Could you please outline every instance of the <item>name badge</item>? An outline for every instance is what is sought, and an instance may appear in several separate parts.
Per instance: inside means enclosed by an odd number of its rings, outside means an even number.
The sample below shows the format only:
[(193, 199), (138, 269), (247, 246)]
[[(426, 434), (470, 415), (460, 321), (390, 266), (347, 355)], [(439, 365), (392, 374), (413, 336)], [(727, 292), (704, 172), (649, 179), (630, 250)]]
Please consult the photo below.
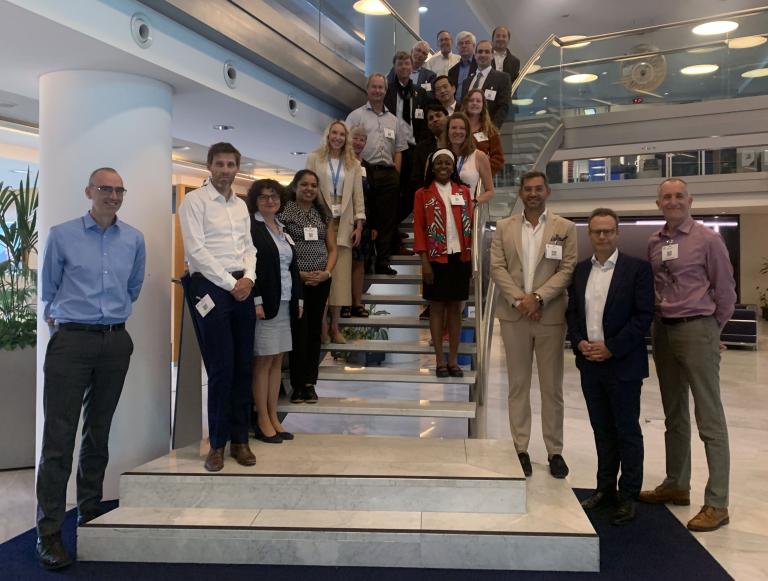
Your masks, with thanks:
[(331, 207), (332, 215), (335, 219), (336, 218), (341, 216), (341, 204), (332, 204)]
[(546, 244), (545, 251), (545, 256), (547, 259), (562, 260), (562, 253), (563, 247), (559, 245), (555, 244)]
[(662, 262), (677, 259), (679, 250), (677, 242), (671, 244), (663, 245), (661, 254)]
[(421, 88), (428, 92), (430, 92), (432, 91), (432, 87), (431, 83), (427, 82), (428, 83), (423, 83), (421, 84)]
[(393, 129), (389, 128), (385, 128), (384, 130), (384, 134), (385, 138), (390, 139), (395, 139), (395, 133)]
[(306, 227), (302, 230), (304, 230), (304, 237), (305, 241), (318, 241), (318, 227)]
[(480, 142), (485, 141), (489, 140), (487, 136), (484, 132), (480, 131), (479, 131), (473, 134), (473, 135), (476, 141)]
[(465, 201), (462, 195), (460, 194), (451, 194), (450, 197), (451, 205), (454, 206), (463, 206), (465, 205)]
[(194, 305), (199, 314), (203, 318), (213, 309), (215, 305), (209, 294), (207, 294)]
[(286, 232), (284, 232), (284, 235), (287, 241), (291, 246), (295, 246), (295, 244), (291, 236)]
[(414, 111), (414, 118), (417, 119), (424, 119), (424, 113), (423, 109), (417, 107)]
[(486, 89), (484, 93), (485, 99), (488, 101), (495, 101), (496, 94), (496, 90), (488, 89)]
[(363, 177), (367, 177), (367, 171), (365, 167), (363, 166), (361, 166), (361, 176)]

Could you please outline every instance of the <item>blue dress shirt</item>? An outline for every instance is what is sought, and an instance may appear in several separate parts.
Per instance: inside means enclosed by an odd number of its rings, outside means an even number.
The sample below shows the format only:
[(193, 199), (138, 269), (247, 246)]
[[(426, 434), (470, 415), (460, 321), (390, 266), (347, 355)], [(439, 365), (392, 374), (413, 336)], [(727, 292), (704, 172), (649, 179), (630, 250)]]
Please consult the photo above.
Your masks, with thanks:
[(70, 322), (89, 324), (113, 324), (125, 322), (131, 313), (133, 302), (137, 300), (144, 278), (146, 253), (144, 239), (141, 232), (118, 219), (106, 229), (102, 229), (88, 213), (81, 217), (52, 227), (46, 244), (42, 272), (41, 293), (46, 320), (53, 319), (56, 324)]

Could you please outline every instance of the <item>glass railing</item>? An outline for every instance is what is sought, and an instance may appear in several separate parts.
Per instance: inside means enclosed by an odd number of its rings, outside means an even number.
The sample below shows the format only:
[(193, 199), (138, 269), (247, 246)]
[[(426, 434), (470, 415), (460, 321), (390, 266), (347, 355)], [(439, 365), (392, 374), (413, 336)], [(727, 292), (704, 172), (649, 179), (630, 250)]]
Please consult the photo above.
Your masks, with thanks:
[[(502, 130), (507, 166), (496, 177), (497, 200), (492, 208), (493, 216), (512, 205), (520, 174), (530, 169), (544, 170), (554, 150), (552, 139), (557, 140), (563, 118), (675, 104), (763, 95), (768, 92), (768, 6), (716, 16), (578, 39), (550, 37), (531, 58), (514, 84), (514, 123), (507, 122)], [(604, 164), (588, 159), (569, 180), (612, 179), (613, 173), (626, 176), (669, 171), (669, 175), (698, 175), (689, 173), (709, 164), (730, 170), (732, 162), (693, 152), (678, 152), (670, 163), (666, 157), (647, 156), (631, 170), (632, 162)]]

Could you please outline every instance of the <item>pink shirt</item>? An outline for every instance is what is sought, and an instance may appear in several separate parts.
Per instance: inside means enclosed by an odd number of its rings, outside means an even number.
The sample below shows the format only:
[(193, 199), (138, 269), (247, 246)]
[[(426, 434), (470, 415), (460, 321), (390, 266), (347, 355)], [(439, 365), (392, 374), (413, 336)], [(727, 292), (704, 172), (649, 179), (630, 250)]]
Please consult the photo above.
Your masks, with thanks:
[[(655, 306), (657, 314), (662, 317), (679, 318), (700, 315), (714, 315), (721, 329), (733, 314), (736, 298), (733, 270), (726, 247), (720, 235), (689, 217), (678, 228), (674, 235), (670, 235), (666, 225), (650, 237), (648, 247), (648, 256), (653, 268), (655, 292)], [(678, 258), (661, 262), (662, 247), (671, 242), (678, 244)]]

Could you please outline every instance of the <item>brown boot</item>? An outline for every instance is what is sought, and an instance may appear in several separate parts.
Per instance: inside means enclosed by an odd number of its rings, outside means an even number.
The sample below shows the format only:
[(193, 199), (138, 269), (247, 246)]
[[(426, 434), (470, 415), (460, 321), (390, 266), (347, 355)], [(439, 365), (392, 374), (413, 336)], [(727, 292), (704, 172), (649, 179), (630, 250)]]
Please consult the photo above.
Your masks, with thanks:
[(210, 448), (209, 452), (204, 465), (205, 469), (210, 472), (216, 472), (222, 470), (224, 463), (224, 448)]
[(729, 514), (727, 508), (719, 508), (707, 505), (703, 505), (699, 513), (688, 522), (687, 527), (690, 531), (704, 532), (713, 531), (729, 523)]
[(639, 501), (651, 504), (665, 504), (669, 503), (680, 506), (686, 506), (690, 505), (690, 492), (687, 490), (681, 490), (659, 485), (653, 490), (639, 492)]
[(238, 464), (245, 466), (252, 466), (256, 464), (256, 458), (250, 449), (248, 443), (230, 443), (230, 455), (236, 460)]

